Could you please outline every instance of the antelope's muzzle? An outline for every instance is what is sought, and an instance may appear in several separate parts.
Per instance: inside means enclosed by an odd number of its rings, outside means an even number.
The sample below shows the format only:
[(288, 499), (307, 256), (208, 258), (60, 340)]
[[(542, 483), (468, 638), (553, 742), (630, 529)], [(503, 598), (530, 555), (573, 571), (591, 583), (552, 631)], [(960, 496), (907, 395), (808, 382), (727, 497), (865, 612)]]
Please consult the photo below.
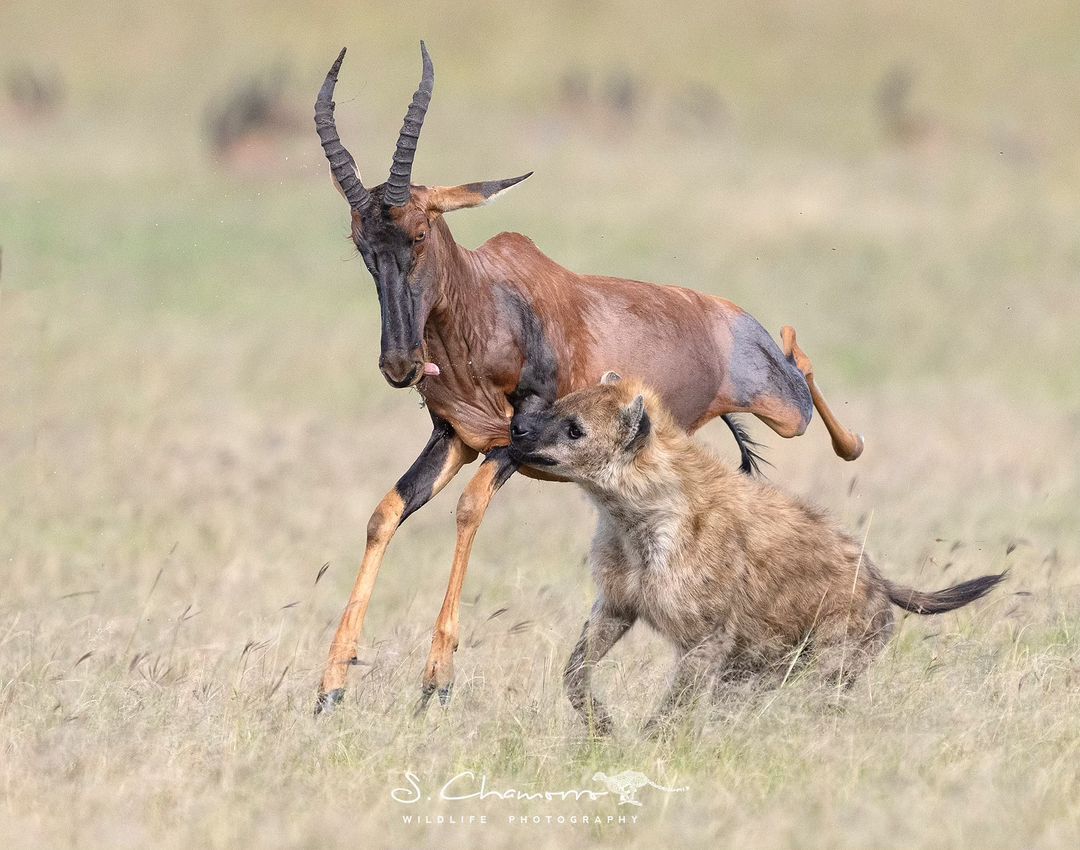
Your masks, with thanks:
[(425, 362), (419, 349), (412, 352), (392, 351), (385, 352), (380, 356), (379, 368), (386, 381), (395, 388), (404, 388), (414, 385), (420, 381), (425, 373)]

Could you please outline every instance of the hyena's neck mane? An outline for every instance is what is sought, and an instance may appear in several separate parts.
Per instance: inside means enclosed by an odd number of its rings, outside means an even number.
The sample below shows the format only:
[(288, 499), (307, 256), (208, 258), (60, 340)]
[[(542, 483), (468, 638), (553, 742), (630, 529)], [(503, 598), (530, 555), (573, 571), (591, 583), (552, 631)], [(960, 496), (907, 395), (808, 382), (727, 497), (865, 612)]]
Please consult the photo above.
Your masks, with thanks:
[(631, 568), (662, 568), (669, 562), (672, 555), (679, 547), (679, 541), (685, 538), (684, 528), (691, 514), (688, 501), (679, 487), (669, 487), (663, 490), (652, 488), (645, 492), (615, 494), (609, 491), (587, 490), (598, 508), (601, 526), (608, 525), (627, 544), (632, 554), (627, 566)]
[(687, 450), (688, 437), (670, 419), (661, 408), (647, 445), (641, 448), (633, 458), (617, 460), (609, 480), (604, 485), (586, 484), (585, 489), (600, 510), (607, 513), (617, 525), (625, 530), (640, 526), (670, 526), (672, 522), (678, 522), (691, 508), (691, 498), (686, 489), (686, 477), (680, 469), (682, 457)]
[(724, 462), (707, 446), (696, 441), (675, 423), (662, 409), (649, 444), (640, 454), (626, 476), (626, 485), (621, 492), (612, 494), (614, 498), (626, 500), (628, 492), (633, 494), (642, 506), (650, 504), (655, 508), (678, 505), (679, 510), (687, 514), (709, 509), (718, 490), (738, 489), (745, 483), (744, 478), (738, 471)]

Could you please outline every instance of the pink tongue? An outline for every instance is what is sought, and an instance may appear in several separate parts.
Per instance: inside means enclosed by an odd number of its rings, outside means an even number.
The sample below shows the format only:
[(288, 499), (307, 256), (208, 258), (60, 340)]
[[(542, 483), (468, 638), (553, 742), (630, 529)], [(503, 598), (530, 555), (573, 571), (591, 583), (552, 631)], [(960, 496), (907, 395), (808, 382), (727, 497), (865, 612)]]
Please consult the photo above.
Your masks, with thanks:
[(441, 374), (439, 367), (435, 364), (427, 361), (424, 365), (423, 372), (426, 375), (437, 376)]

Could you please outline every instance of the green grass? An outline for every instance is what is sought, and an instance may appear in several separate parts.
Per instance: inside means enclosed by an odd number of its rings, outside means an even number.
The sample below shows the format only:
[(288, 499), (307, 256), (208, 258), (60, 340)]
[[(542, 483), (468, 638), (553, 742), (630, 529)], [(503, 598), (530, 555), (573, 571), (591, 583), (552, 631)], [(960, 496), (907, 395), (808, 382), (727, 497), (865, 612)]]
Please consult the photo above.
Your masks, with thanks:
[[(59, 114), (29, 120), (0, 95), (0, 565), (0, 842), (7, 846), (436, 846), (1071, 847), (1078, 843), (1080, 738), (1078, 375), (1080, 168), (1076, 8), (1066, 2), (968, 12), (935, 4), (682, 4), (660, 14), (642, 4), (430, 4), (393, 17), (377, 4), (322, 9), (254, 0), (148, 7), (10, 3), (0, 8), (0, 73), (27, 60), (62, 72), (68, 95)], [(561, 696), (560, 671), (592, 598), (583, 558), (593, 518), (575, 489), (512, 479), (487, 515), (466, 583), (455, 702), (413, 719), (421, 665), (448, 573), (458, 481), (401, 529), (386, 558), (343, 709), (325, 723), (309, 717), (320, 666), (355, 573), (369, 511), (427, 439), (427, 413), (377, 376), (378, 306), (312, 132), (271, 140), (272, 158), (244, 168), (213, 163), (201, 137), (203, 108), (244, 72), (281, 60), (290, 68), (289, 102), (305, 121), (319, 79), (341, 43), (351, 47), (337, 98), (341, 130), (370, 183), (379, 182), (418, 70), (417, 37), (428, 39), (439, 80), (417, 163), (417, 179), (445, 183), (537, 172), (508, 198), (450, 221), (458, 240), (472, 247), (502, 229), (523, 231), (570, 268), (690, 285), (736, 300), (772, 330), (794, 323), (833, 405), (868, 438), (866, 456), (850, 466), (833, 458), (819, 422), (802, 439), (782, 443), (761, 426), (776, 482), (825, 506), (857, 531), (891, 577), (929, 587), (1009, 567), (1011, 579), (984, 605), (929, 621), (912, 618), (838, 713), (812, 680), (797, 677), (778, 693), (737, 693), (661, 744), (637, 734), (672, 661), (656, 637), (636, 629), (599, 674), (618, 724), (612, 742), (588, 741)], [(633, 768), (687, 793), (642, 792), (643, 806), (475, 801), (403, 806), (389, 797), (411, 770), (427, 785), (471, 769), (498, 789), (598, 788), (591, 775)], [(917, 72), (911, 107), (927, 120), (922, 139), (906, 145), (884, 134), (873, 100), (880, 79), (900, 62)], [(630, 120), (597, 103), (573, 110), (559, 99), (562, 75), (577, 68), (599, 80), (625, 70), (638, 81), (642, 106)], [(689, 82), (714, 86), (729, 117), (707, 133), (688, 134), (672, 124), (672, 105)], [(507, 824), (506, 815), (619, 815), (635, 809), (636, 825)], [(407, 813), (488, 816), (489, 824), (405, 826)], [(703, 434), (730, 456), (730, 439), (721, 426)]]

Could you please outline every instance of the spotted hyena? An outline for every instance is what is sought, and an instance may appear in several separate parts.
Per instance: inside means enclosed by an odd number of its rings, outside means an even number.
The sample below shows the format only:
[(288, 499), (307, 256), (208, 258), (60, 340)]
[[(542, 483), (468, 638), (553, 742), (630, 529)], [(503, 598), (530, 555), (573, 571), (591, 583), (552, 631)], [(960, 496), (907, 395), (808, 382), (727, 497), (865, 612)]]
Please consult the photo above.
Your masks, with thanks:
[(598, 733), (611, 730), (610, 715), (591, 693), (590, 670), (640, 617), (675, 645), (678, 655), (674, 680), (653, 722), (688, 701), (704, 681), (788, 668), (794, 659), (813, 659), (831, 681), (849, 685), (884, 647), (893, 629), (892, 604), (921, 615), (951, 611), (988, 593), (1005, 574), (984, 576), (933, 593), (921, 592), (886, 580), (856, 540), (820, 512), (763, 481), (737, 473), (678, 427), (652, 390), (608, 372), (600, 384), (565, 396), (552, 406), (533, 415), (515, 435), (510, 452), (521, 462), (579, 483), (599, 509), (599, 520), (589, 559), (599, 594), (564, 673), (570, 701)]

